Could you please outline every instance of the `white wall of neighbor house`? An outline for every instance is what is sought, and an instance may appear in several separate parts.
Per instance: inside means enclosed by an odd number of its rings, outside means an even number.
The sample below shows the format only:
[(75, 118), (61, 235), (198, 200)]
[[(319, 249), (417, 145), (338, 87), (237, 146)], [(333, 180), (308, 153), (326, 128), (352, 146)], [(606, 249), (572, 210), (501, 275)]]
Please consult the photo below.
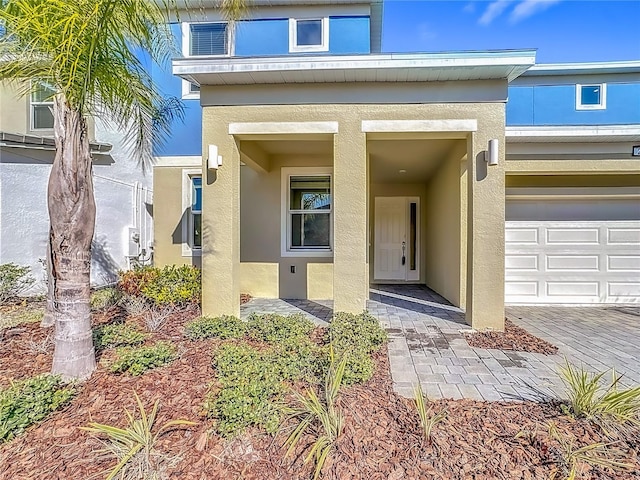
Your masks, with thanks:
[[(122, 134), (97, 121), (96, 141), (113, 144), (111, 154), (94, 156), (94, 183), (97, 212), (92, 258), (92, 284), (98, 286), (115, 282), (118, 270), (129, 268), (128, 257), (138, 248), (145, 248), (147, 255), (153, 240), (151, 210), (152, 201), (151, 174), (145, 175), (122, 144)], [(0, 263), (13, 262), (31, 267), (37, 283), (32, 293), (45, 291), (44, 277), (45, 271), (39, 260), (46, 258), (46, 246), (48, 235), (47, 184), (54, 153), (50, 151), (1, 147), (0, 152)], [(131, 228), (137, 229), (140, 243), (130, 245)]]

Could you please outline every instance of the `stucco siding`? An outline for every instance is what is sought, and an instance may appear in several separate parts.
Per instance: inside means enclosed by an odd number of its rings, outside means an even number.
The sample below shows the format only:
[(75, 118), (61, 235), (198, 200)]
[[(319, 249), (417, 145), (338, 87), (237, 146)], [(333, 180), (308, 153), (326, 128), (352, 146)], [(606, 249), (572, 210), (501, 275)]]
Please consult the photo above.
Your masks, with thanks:
[(426, 203), (426, 284), (458, 307), (464, 305), (465, 300), (462, 296), (461, 287), (465, 282), (461, 242), (462, 238), (466, 235), (466, 211), (461, 210), (461, 196), (466, 196), (466, 187), (464, 174), (466, 170), (466, 145), (461, 141), (449, 154), (427, 184)]

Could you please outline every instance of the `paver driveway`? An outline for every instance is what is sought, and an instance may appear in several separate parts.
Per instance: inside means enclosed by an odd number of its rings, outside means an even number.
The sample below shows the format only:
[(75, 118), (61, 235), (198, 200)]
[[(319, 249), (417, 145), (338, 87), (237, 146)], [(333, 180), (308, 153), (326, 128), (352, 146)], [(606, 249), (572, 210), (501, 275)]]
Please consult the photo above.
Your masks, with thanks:
[[(373, 285), (368, 309), (390, 333), (389, 354), (391, 371), (396, 391), (404, 396), (412, 396), (413, 387), (418, 381), (430, 398), (464, 398), (497, 400), (543, 399), (547, 397), (563, 397), (564, 388), (557, 374), (557, 367), (567, 359), (592, 371), (601, 371), (612, 367), (624, 375), (625, 384), (640, 383), (640, 307), (507, 307), (507, 316), (515, 323), (559, 347), (559, 353), (553, 356), (470, 347), (459, 331), (469, 328), (464, 321), (464, 313), (428, 288), (421, 286)], [(301, 312), (322, 325), (329, 320), (332, 313), (332, 301), (316, 302), (304, 300), (277, 300), (255, 299), (242, 307), (243, 316), (256, 312), (290, 313)]]

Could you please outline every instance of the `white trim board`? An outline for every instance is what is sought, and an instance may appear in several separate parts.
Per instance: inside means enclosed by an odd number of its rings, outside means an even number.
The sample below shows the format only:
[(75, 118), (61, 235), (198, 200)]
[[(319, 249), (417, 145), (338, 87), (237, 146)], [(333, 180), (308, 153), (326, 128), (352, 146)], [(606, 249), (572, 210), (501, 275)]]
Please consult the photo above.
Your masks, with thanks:
[(153, 167), (202, 167), (202, 156), (163, 156), (161, 157), (154, 157)]

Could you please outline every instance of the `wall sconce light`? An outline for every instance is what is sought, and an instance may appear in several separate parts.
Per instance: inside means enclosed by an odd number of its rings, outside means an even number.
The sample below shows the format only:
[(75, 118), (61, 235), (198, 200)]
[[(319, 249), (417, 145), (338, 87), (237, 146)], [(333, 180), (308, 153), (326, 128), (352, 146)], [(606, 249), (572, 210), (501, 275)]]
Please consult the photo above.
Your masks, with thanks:
[(498, 165), (498, 139), (491, 139), (488, 143), (488, 148), (485, 154), (485, 160), (489, 166), (494, 166)]
[(208, 153), (207, 166), (208, 170), (217, 170), (222, 164), (222, 156), (218, 155), (218, 149), (217, 145), (209, 145)]

